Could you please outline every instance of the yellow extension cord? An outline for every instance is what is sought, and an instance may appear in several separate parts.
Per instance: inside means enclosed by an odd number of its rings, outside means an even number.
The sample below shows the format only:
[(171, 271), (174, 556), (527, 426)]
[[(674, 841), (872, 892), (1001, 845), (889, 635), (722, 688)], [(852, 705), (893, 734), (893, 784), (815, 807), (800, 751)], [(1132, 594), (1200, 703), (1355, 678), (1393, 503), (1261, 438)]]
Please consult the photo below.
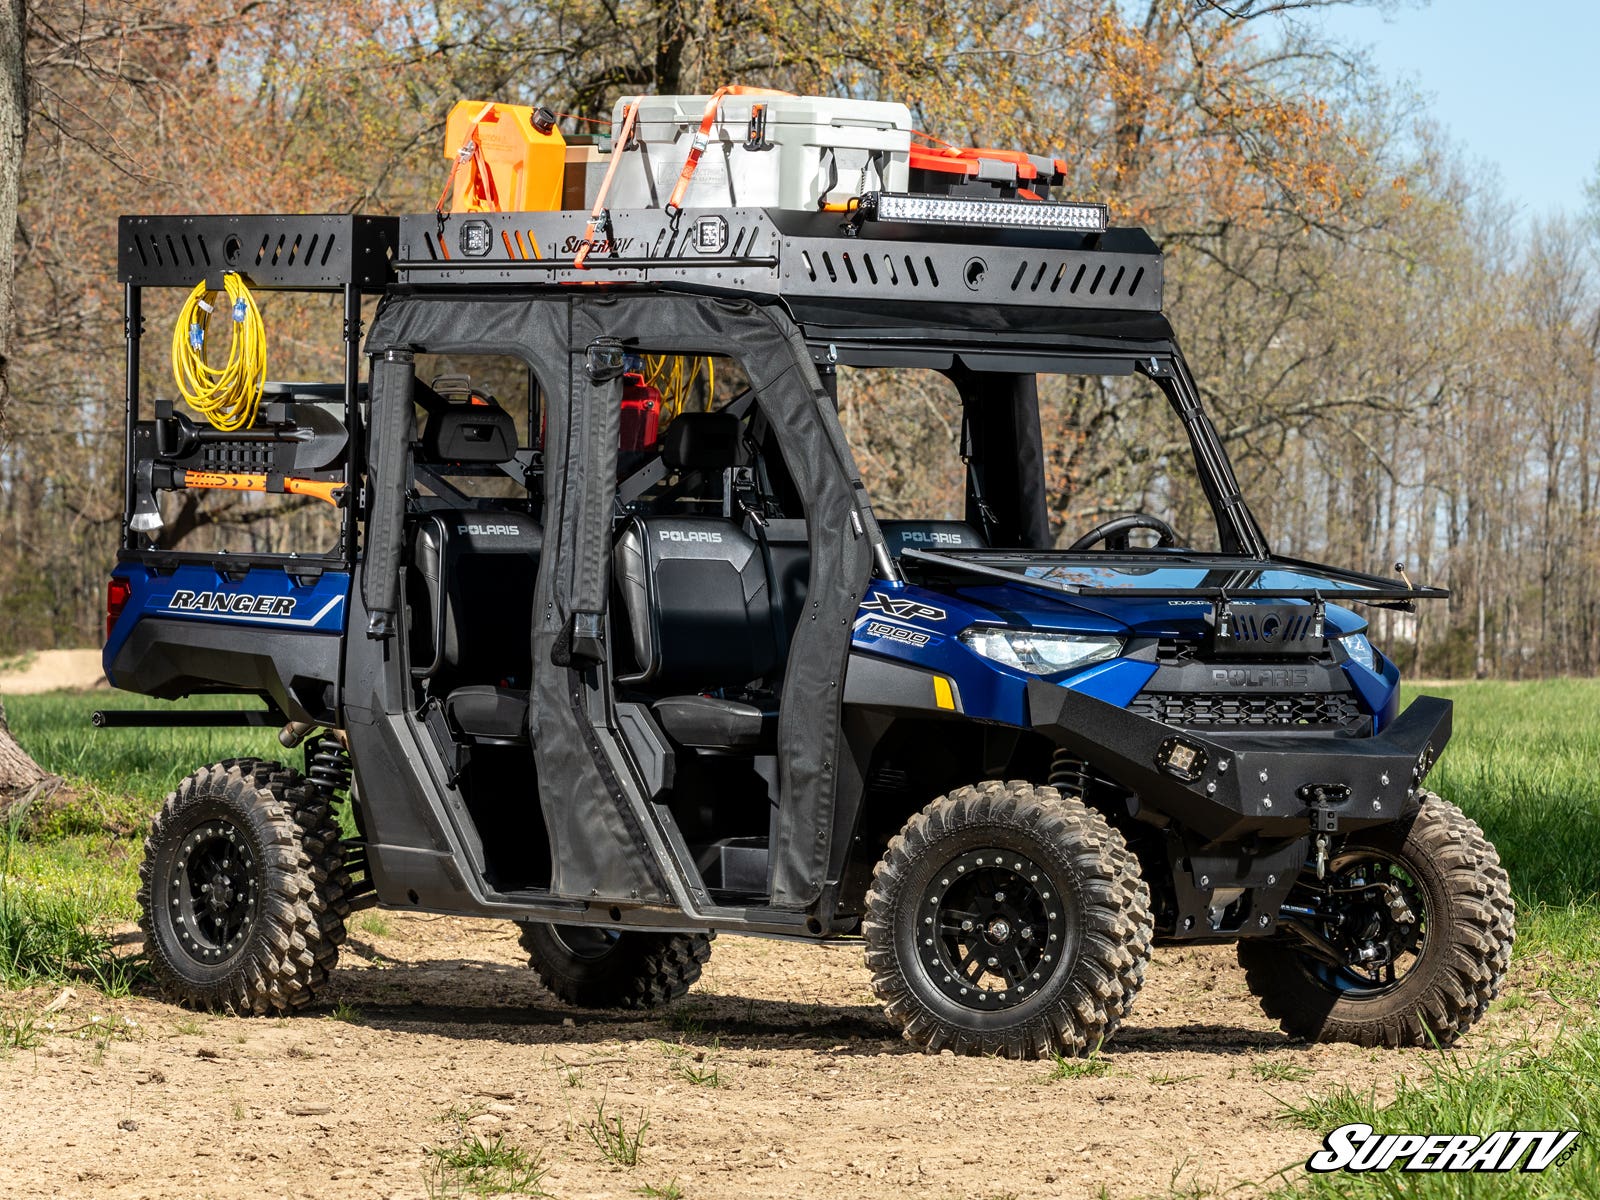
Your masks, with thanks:
[[(645, 355), (646, 374), (645, 383), (662, 391), (662, 419), (667, 420), (687, 410), (693, 389), (699, 378), (702, 366), (707, 370), (707, 380), (704, 411), (713, 411), (715, 406), (715, 379), (713, 358), (707, 357), (690, 359), (684, 356), (662, 355)], [(691, 362), (693, 368), (686, 372), (684, 367)]]
[(177, 389), (185, 401), (220, 431), (237, 431), (254, 425), (267, 374), (266, 336), (261, 314), (251, 293), (238, 273), (228, 272), (223, 278), (228, 304), (224, 314), (234, 322), (227, 363), (219, 369), (209, 366), (205, 358), (205, 343), (209, 321), (215, 309), (214, 293), (207, 290), (204, 280), (196, 285), (179, 313), (172, 337), (172, 363)]

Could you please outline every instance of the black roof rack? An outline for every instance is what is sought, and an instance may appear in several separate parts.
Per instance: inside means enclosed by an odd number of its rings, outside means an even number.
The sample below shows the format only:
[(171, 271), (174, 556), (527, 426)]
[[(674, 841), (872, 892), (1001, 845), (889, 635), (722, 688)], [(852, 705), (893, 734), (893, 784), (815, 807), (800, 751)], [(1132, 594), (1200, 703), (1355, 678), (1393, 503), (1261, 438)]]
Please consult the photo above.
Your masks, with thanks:
[(837, 214), (754, 208), (684, 210), (674, 219), (659, 209), (613, 211), (604, 240), (591, 251), (583, 270), (573, 266), (590, 218), (581, 211), (401, 216), (396, 272), (400, 282), (426, 287), (645, 283), (784, 298), (867, 301), (879, 305), (940, 303), (1158, 314), (1162, 300), (1161, 251), (1141, 229), (1084, 233), (1039, 229), (994, 229), (848, 220)]
[(395, 279), (391, 264), (397, 241), (399, 219), (384, 215), (283, 215), (125, 216), (119, 219), (119, 282), (138, 287), (192, 287), (204, 278), (212, 290), (222, 290), (222, 274), (237, 271), (253, 290), (337, 291), (352, 286), (364, 291), (380, 291)]

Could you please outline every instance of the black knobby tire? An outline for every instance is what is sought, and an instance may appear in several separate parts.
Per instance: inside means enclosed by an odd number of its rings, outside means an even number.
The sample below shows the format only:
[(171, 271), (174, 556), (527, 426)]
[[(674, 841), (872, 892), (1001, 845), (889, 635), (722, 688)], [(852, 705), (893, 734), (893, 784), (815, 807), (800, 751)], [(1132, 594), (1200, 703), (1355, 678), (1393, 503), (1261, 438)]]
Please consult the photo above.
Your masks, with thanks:
[(170, 793), (146, 837), (138, 898), (147, 956), (159, 987), (172, 998), (195, 1007), (259, 1015), (290, 1012), (311, 1002), (338, 950), (324, 941), (328, 920), (292, 805), (284, 796), (295, 791), (292, 774), (254, 760), (236, 760), (199, 769)]
[[(907, 1040), (932, 1053), (1000, 1055), (1017, 1059), (1089, 1053), (1113, 1035), (1142, 986), (1153, 934), (1149, 892), (1123, 839), (1098, 812), (1054, 789), (1025, 782), (989, 782), (941, 796), (907, 822), (875, 869), (862, 926), (874, 988)], [(1015, 974), (982, 958), (990, 950), (1010, 955)], [(971, 905), (978, 927), (954, 922), (960, 904)]]
[(342, 830), (327, 798), (298, 771), (273, 761), (241, 757), (220, 762), (222, 768), (236, 767), (260, 789), (266, 789), (289, 809), (301, 833), (301, 845), (307, 857), (318, 900), (315, 906), (321, 935), (319, 960), (330, 973), (336, 965), (338, 950), (347, 938), (346, 922), (352, 910), (349, 896), (353, 885), (346, 864)]
[(1329, 978), (1330, 972), (1286, 935), (1267, 940), (1240, 942), (1237, 954), (1250, 990), (1286, 1033), (1312, 1041), (1351, 1042), (1364, 1047), (1450, 1045), (1481, 1019), (1499, 990), (1511, 958), (1516, 919), (1508, 878), (1494, 847), (1476, 824), (1456, 806), (1426, 791), (1404, 820), (1351, 835), (1335, 857), (1369, 854), (1397, 864), (1406, 872), (1423, 904), (1425, 930), (1413, 964), (1391, 987), (1355, 991)]
[(530, 965), (542, 985), (563, 1002), (582, 1008), (654, 1009), (682, 997), (700, 977), (703, 965), (708, 961), (715, 933), (675, 934), (609, 930), (591, 926), (570, 926), (526, 921), (521, 924), (520, 944), (530, 957)]

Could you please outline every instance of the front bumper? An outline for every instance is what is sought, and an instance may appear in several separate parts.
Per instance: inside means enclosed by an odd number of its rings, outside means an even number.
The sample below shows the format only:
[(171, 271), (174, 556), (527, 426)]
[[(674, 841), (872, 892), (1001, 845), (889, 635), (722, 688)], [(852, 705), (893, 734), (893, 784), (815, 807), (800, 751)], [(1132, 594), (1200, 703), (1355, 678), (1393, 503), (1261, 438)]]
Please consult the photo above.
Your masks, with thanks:
[(1026, 691), (1032, 727), (1136, 793), (1138, 808), (1176, 823), (1210, 842), (1230, 841), (1252, 834), (1273, 838), (1348, 830), (1399, 819), (1410, 796), (1418, 789), (1451, 736), (1452, 702), (1434, 697), (1419, 697), (1377, 737), (1353, 737), (1330, 732), (1201, 731), (1164, 724), (1058, 685), (1031, 680)]

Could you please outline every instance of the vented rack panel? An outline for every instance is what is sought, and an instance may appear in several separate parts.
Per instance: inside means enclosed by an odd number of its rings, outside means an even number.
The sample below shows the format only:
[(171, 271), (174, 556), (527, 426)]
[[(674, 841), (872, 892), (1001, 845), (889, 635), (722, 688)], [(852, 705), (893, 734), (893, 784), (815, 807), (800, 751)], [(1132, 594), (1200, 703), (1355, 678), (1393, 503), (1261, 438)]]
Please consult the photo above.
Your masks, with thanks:
[(863, 222), (852, 237), (840, 216), (753, 209), (684, 210), (675, 221), (659, 208), (611, 212), (611, 239), (592, 250), (582, 271), (572, 267), (589, 219), (584, 212), (455, 214), (442, 221), (434, 213), (400, 217), (400, 248), (395, 265), (399, 281), (426, 286), (657, 283), (749, 294), (913, 304), (944, 303), (1159, 313), (1162, 299), (1162, 265), (1159, 250), (1141, 230), (1112, 230), (1103, 235)]
[(119, 220), (119, 281), (137, 287), (192, 287), (203, 279), (219, 291), (224, 272), (237, 271), (252, 289), (273, 290), (332, 291), (353, 286), (365, 291), (378, 291), (395, 279), (392, 264), (398, 237), (397, 217), (350, 215), (220, 215), (216, 216), (125, 216)]

